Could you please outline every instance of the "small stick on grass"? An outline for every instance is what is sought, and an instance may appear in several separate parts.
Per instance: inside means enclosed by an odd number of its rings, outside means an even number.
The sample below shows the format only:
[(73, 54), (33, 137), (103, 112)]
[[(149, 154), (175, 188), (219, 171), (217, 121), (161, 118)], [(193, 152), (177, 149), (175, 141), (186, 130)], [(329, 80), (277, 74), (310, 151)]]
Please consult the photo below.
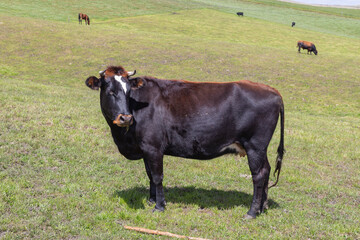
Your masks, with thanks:
[(159, 235), (172, 237), (188, 239), (193, 240), (210, 240), (208, 239), (194, 237), (190, 237), (182, 235), (175, 234), (168, 232), (163, 232), (163, 231), (147, 229), (138, 227), (124, 226), (125, 229), (132, 230), (149, 234)]

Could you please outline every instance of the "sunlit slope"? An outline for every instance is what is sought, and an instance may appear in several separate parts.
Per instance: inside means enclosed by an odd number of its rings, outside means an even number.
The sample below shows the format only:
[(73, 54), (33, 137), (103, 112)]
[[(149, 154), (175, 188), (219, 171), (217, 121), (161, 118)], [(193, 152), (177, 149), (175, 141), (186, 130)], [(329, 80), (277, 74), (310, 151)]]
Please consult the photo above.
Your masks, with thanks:
[(0, 12), (16, 16), (22, 16), (66, 22), (72, 22), (77, 21), (77, 14), (81, 12), (89, 15), (92, 22), (96, 23), (97, 21), (117, 17), (135, 16), (140, 15), (155, 14), (203, 7), (207, 5), (203, 3), (198, 3), (193, 1), (171, 0), (120, 0), (87, 1), (83, 0), (74, 1), (68, 0), (58, 1), (36, 0), (2, 0), (0, 3)]
[(244, 12), (244, 16), (261, 19), (271, 22), (274, 22), (290, 26), (292, 22), (296, 22), (295, 27), (324, 33), (329, 33), (334, 35), (350, 37), (360, 39), (360, 9), (328, 8), (311, 6), (278, 1), (266, 0), (248, 0), (244, 1), (236, 0), (197, 0), (195, 1), (210, 5), (215, 9), (235, 14), (236, 12), (240, 11)]
[(123, 0), (119, 1), (115, 0), (93, 1), (78, 0), (77, 2), (67, 0), (63, 1), (55, 1), (37, 0), (33, 1), (25, 0), (2, 0), (0, 3), (0, 13), (21, 17), (21, 16), (59, 21), (64, 22), (76, 22), (78, 13), (83, 12), (90, 16), (91, 24), (96, 24), (102, 21), (120, 17), (161, 14), (162, 13), (174, 13), (178, 11), (205, 8), (230, 13), (235, 15), (238, 10), (244, 12), (245, 17), (255, 18), (278, 23), (290, 26), (293, 21), (297, 22), (295, 28), (299, 28), (341, 36), (356, 38), (360, 39), (360, 9), (327, 8), (296, 4), (278, 1), (260, 0), (188, 0), (184, 1), (178, 0), (139, 0), (135, 1), (127, 0)]

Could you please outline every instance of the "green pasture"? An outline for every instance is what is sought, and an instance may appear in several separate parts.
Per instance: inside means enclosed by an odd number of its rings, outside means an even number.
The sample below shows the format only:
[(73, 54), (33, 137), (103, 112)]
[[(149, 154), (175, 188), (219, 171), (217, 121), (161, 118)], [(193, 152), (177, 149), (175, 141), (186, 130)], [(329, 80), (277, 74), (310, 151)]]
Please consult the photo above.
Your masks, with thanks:
[(87, 13), (90, 17), (92, 24), (96, 24), (103, 20), (110, 20), (115, 18), (158, 14), (165, 13), (175, 13), (178, 11), (196, 9), (212, 9), (233, 14), (240, 11), (244, 12), (245, 16), (290, 26), (294, 20), (297, 28), (305, 29), (340, 36), (355, 38), (360, 39), (360, 11), (357, 9), (331, 8), (317, 7), (290, 3), (270, 0), (135, 0), (122, 0), (90, 1), (80, 0), (76, 1), (66, 0), (60, 1), (38, 0), (2, 0), (0, 3), (0, 13), (4, 13), (7, 15), (22, 16), (40, 19), (51, 20), (66, 22), (76, 22), (78, 12)]
[[(178, 0), (122, 1), (4, 1), (0, 3), (0, 239), (169, 239), (125, 230), (123, 226), (128, 225), (211, 239), (360, 239), (360, 29), (359, 10), (319, 8), (264, 0), (182, 1)], [(130, 71), (136, 69), (139, 75), (149, 75), (161, 78), (200, 81), (231, 81), (246, 79), (267, 84), (278, 89), (284, 98), (285, 108), (285, 156), (278, 186), (269, 190), (270, 209), (251, 222), (241, 219), (250, 207), (252, 196), (252, 184), (246, 158), (228, 155), (209, 161), (200, 161), (171, 157), (164, 158), (164, 184), (167, 207), (164, 213), (152, 213), (153, 206), (147, 205), (148, 181), (142, 161), (128, 161), (118, 153), (100, 109), (98, 92), (89, 90), (83, 83), (88, 76), (95, 75), (109, 65), (121, 65)], [(300, 39), (314, 42), (319, 52), (318, 56), (297, 53), (296, 43)], [(277, 128), (268, 152), (273, 169), (280, 136)], [(91, 20), (91, 26), (78, 25), (77, 12), (89, 13)], [(233, 13), (244, 8), (245, 16), (240, 18)], [(296, 19), (297, 27), (291, 28), (291, 19)]]

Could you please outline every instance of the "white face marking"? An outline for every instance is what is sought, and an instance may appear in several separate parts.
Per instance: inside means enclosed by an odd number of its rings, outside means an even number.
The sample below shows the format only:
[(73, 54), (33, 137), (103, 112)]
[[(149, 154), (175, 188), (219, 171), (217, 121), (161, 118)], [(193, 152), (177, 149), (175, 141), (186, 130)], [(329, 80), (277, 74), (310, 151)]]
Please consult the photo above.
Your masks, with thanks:
[(122, 76), (115, 75), (115, 77), (114, 77), (116, 81), (117, 81), (121, 84), (122, 88), (126, 94), (127, 90), (126, 81), (124, 80)]

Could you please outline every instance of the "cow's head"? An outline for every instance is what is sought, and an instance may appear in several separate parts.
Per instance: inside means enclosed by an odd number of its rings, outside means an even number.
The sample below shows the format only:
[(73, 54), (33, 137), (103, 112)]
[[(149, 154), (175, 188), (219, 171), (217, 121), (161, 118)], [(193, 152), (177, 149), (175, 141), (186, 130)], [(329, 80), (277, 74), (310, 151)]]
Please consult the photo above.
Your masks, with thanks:
[(129, 127), (133, 122), (133, 117), (129, 109), (129, 96), (131, 88), (129, 80), (129, 77), (135, 74), (137, 71), (131, 72), (127, 72), (123, 67), (119, 66), (112, 66), (104, 70), (99, 72), (100, 78), (93, 76), (86, 79), (85, 83), (90, 89), (96, 90), (101, 89), (100, 94), (100, 102), (102, 111), (105, 118), (120, 127)]
[(316, 56), (318, 53), (318, 52), (315, 45), (313, 44), (311, 44), (311, 47), (312, 53), (313, 51)]

